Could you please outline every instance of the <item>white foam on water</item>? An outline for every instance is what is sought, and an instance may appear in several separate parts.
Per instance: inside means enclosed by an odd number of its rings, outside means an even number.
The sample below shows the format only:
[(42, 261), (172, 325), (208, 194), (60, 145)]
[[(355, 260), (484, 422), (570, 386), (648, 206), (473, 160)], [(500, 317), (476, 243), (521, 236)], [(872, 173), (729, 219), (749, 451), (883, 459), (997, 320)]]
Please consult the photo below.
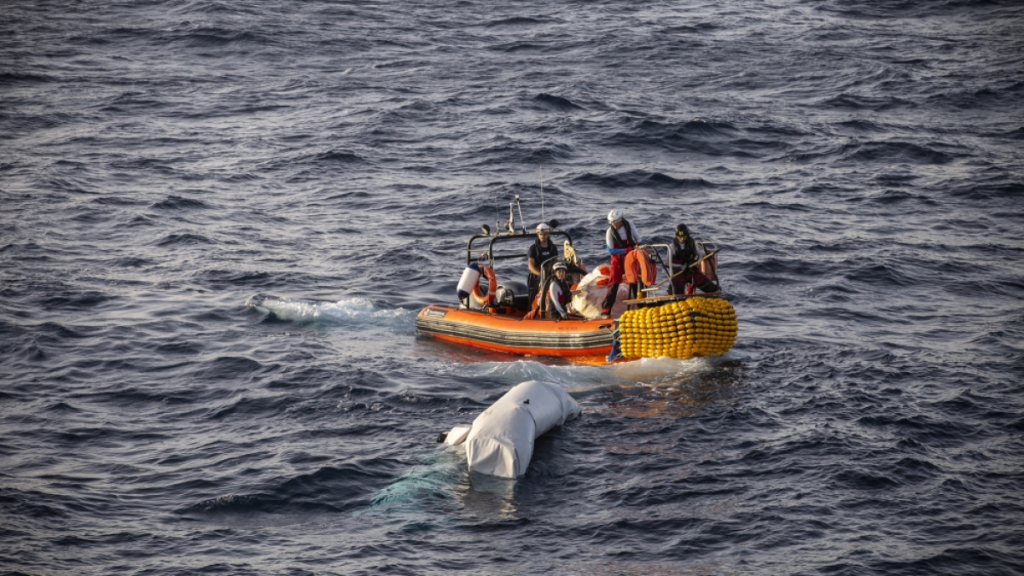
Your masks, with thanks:
[(547, 365), (540, 362), (528, 360), (517, 360), (509, 362), (487, 362), (465, 366), (465, 373), (475, 377), (482, 377), (494, 379), (512, 385), (531, 380), (538, 380), (555, 383), (567, 388), (577, 387), (587, 382), (590, 386), (613, 384), (617, 383), (616, 378), (608, 372), (606, 367), (577, 365)]
[(325, 322), (349, 325), (363, 325), (376, 327), (389, 326), (407, 328), (412, 326), (416, 315), (416, 311), (400, 308), (384, 308), (368, 298), (358, 297), (349, 298), (331, 302), (319, 302), (270, 297), (254, 297), (248, 301), (246, 305), (274, 315), (281, 320), (297, 322)]
[(510, 385), (533, 379), (556, 383), (570, 391), (595, 388), (612, 385), (656, 384), (683, 379), (697, 374), (714, 371), (720, 359), (703, 357), (684, 360), (667, 357), (647, 358), (606, 365), (547, 365), (541, 362), (528, 360), (519, 360), (508, 362), (487, 362), (460, 367), (464, 373), (474, 377), (491, 378)]
[(684, 360), (668, 357), (660, 357), (658, 358), (643, 358), (632, 361), (610, 365), (606, 368), (623, 382), (649, 384), (672, 380), (714, 370), (717, 359), (702, 357)]

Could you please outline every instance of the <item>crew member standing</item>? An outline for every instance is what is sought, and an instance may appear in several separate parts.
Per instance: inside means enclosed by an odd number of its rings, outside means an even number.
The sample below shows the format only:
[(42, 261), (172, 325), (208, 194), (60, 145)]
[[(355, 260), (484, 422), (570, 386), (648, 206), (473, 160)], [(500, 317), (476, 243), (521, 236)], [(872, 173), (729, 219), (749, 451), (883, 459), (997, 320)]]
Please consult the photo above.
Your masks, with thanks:
[(527, 281), (529, 301), (532, 307), (540, 287), (541, 267), (547, 260), (558, 256), (557, 246), (550, 239), (550, 225), (541, 222), (536, 229), (537, 239), (528, 252), (528, 263), (529, 273)]
[(671, 258), (673, 274), (672, 281), (678, 294), (691, 294), (693, 289), (689, 286), (694, 286), (705, 293), (719, 292), (720, 286), (712, 279), (703, 274), (698, 266), (694, 265), (703, 256), (698, 249), (695, 241), (688, 228), (685, 224), (678, 224), (676, 228), (675, 236), (671, 249)]
[(610, 268), (610, 276), (607, 286), (607, 294), (602, 306), (602, 315), (610, 315), (616, 299), (619, 285), (622, 280), (625, 256), (641, 243), (641, 238), (635, 227), (625, 219), (621, 211), (617, 209), (612, 209), (607, 216), (610, 226), (606, 233), (606, 242), (607, 250), (611, 257)]

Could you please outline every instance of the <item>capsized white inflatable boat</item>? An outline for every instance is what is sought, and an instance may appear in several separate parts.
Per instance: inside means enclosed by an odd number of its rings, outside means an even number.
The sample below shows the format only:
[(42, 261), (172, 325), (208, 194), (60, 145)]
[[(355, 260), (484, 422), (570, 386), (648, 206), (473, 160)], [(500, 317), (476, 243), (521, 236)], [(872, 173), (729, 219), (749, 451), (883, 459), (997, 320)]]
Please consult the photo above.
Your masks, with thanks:
[(458, 426), (438, 439), (451, 446), (465, 444), (469, 471), (505, 478), (517, 478), (525, 473), (532, 457), (535, 439), (555, 427), (580, 415), (581, 409), (577, 402), (562, 388), (555, 384), (533, 380), (522, 383), (514, 387), (476, 418), (471, 426)]

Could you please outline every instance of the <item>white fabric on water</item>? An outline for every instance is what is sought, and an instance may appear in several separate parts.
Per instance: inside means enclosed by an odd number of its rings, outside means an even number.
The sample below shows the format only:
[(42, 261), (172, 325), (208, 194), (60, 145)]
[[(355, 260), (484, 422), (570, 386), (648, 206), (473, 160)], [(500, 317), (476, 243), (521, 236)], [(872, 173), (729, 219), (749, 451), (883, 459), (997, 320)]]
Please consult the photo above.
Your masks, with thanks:
[(465, 442), (469, 471), (505, 478), (516, 478), (524, 474), (532, 457), (535, 439), (551, 429), (578, 416), (581, 412), (579, 405), (559, 385), (533, 380), (515, 386), (475, 419)]
[(461, 425), (453, 428), (446, 436), (445, 443), (450, 446), (456, 446), (464, 442), (471, 428), (469, 425)]

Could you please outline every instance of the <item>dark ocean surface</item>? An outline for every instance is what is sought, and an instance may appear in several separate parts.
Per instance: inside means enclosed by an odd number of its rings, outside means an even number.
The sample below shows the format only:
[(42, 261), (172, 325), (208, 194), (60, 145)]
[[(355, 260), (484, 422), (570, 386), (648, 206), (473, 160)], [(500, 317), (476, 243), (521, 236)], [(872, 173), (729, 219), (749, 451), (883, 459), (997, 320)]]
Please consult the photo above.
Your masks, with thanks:
[[(1024, 7), (1017, 1), (798, 0), (713, 2), (260, 2), (224, 1), (3, 2), (0, 37), (0, 574), (627, 574), (1003, 575), (1024, 573)], [(665, 241), (678, 221), (721, 246), (721, 282), (741, 321), (735, 348), (720, 359), (652, 359), (603, 367), (476, 353), (418, 337), (414, 315), (427, 303), (453, 303), (468, 238), (519, 194), (528, 228), (558, 217), (590, 267), (600, 263), (607, 210), (621, 207), (647, 239)], [(533, 377), (562, 384), (582, 405), (583, 417), (540, 439), (527, 475), (515, 483), (469, 477), (464, 458), (435, 444), (439, 432), (472, 419), (513, 385)], [(503, 276), (525, 280), (525, 262), (513, 262)]]

